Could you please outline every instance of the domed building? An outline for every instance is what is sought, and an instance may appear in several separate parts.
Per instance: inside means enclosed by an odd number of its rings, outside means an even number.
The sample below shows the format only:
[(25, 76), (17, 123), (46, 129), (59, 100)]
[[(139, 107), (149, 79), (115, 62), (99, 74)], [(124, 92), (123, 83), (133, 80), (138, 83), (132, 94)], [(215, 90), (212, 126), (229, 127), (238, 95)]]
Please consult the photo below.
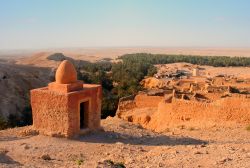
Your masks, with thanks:
[(49, 83), (47, 87), (35, 89), (31, 90), (31, 102), (33, 121), (33, 127), (41, 133), (47, 135), (53, 136), (74, 137), (92, 130), (100, 129), (101, 110), (101, 106), (102, 90), (100, 85), (92, 84), (85, 84), (81, 81), (77, 80), (77, 73), (74, 66), (70, 61), (64, 60), (59, 66), (56, 72), (55, 78), (56, 80), (55, 82)]

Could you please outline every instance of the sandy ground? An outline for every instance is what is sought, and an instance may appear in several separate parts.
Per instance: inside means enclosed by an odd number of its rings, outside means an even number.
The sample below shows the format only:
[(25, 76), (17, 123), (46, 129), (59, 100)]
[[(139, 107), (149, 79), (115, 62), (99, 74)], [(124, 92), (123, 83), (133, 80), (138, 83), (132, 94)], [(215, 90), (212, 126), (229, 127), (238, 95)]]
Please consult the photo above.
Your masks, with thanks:
[(156, 133), (143, 129), (139, 126), (124, 121), (117, 118), (109, 118), (102, 121), (103, 131), (95, 132), (81, 137), (77, 139), (53, 138), (40, 135), (28, 136), (20, 136), (20, 132), (28, 127), (18, 128), (0, 131), (0, 167), (66, 167), (84, 167), (88, 168), (97, 167), (105, 167), (106, 160), (111, 160), (116, 163), (121, 162), (127, 167), (133, 168), (142, 167), (140, 168), (173, 167), (233, 167), (246, 168), (250, 167), (250, 132), (246, 130), (245, 126), (234, 126), (230, 128), (221, 128), (216, 127), (208, 129), (192, 129), (183, 127), (175, 128), (170, 128), (168, 132)]

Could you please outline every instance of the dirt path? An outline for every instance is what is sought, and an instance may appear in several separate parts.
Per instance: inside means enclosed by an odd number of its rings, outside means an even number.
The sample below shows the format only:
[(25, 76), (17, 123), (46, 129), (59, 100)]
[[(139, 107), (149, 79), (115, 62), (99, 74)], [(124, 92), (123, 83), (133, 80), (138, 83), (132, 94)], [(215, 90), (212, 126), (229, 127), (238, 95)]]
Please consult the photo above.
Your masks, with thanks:
[(27, 128), (18, 128), (0, 131), (0, 167), (77, 167), (84, 167), (88, 168), (97, 167), (106, 167), (112, 160), (115, 164), (121, 162), (127, 167), (135, 168), (139, 167), (143, 168), (148, 167), (229, 167), (250, 167), (250, 132), (246, 130), (244, 126), (239, 126), (231, 128), (212, 128), (208, 130), (194, 129), (190, 129), (183, 127), (169, 129), (169, 132), (159, 133), (154, 133), (148, 130), (143, 129), (139, 126), (121, 120), (117, 118), (109, 118), (102, 121), (103, 131), (92, 133), (73, 140), (61, 138), (53, 138), (40, 135), (32, 136), (20, 136), (20, 132)]

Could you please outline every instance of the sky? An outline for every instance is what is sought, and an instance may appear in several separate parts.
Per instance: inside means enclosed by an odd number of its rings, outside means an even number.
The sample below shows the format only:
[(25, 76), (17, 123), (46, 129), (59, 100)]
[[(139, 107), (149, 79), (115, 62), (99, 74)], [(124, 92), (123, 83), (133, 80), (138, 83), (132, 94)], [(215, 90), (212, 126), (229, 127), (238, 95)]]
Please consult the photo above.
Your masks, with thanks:
[(38, 49), (82, 47), (152, 47), (250, 47), (250, 0), (0, 0), (0, 49)]

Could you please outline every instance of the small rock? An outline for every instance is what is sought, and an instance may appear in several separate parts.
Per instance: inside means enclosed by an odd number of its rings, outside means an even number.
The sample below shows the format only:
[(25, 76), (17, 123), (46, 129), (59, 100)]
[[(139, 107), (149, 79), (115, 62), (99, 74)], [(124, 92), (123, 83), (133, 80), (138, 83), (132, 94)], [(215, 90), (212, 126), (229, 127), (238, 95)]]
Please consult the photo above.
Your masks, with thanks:
[(226, 157), (228, 158), (224, 158), (217, 163), (223, 164), (228, 161), (234, 160), (233, 159)]
[(25, 143), (24, 148), (25, 150), (30, 149), (30, 146), (26, 144)]
[(243, 148), (242, 150), (241, 148), (241, 152), (246, 152), (246, 149)]
[(202, 144), (201, 146), (202, 148), (207, 146), (205, 145), (207, 144)]
[(51, 160), (51, 158), (48, 154), (44, 154), (40, 157), (44, 160)]
[(199, 151), (195, 151), (197, 152), (194, 152), (194, 154), (203, 154), (203, 153)]
[(163, 167), (163, 164), (161, 163), (159, 163), (159, 167)]
[(140, 151), (142, 152), (146, 152), (148, 151), (142, 148), (140, 148)]
[(121, 149), (125, 150), (128, 149), (126, 146), (122, 146)]
[(229, 147), (231, 148), (228, 150), (235, 151), (237, 150), (233, 147)]
[(117, 145), (123, 145), (125, 143), (120, 142), (116, 142)]
[(8, 150), (0, 148), (0, 154), (5, 154), (9, 152)]

